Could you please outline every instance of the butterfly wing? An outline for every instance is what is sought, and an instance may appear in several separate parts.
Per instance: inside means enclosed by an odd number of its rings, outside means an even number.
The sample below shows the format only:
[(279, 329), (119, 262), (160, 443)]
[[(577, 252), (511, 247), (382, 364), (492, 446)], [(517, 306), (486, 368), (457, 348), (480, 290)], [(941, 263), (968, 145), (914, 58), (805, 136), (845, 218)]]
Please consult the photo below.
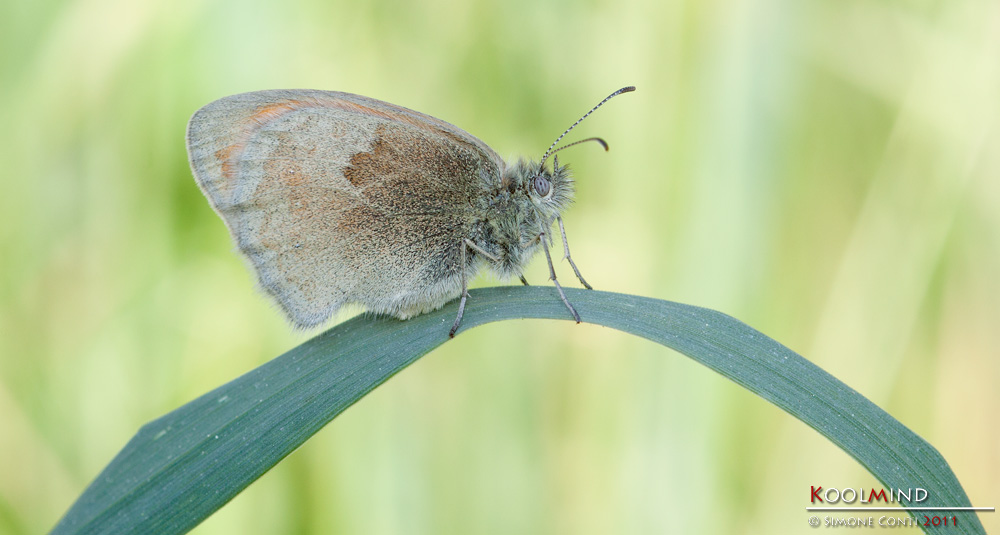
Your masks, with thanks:
[(359, 303), (372, 311), (407, 317), (436, 308), (459, 294), (461, 269), (460, 252), (471, 229), (473, 208), (485, 182), (497, 181), (503, 162), (492, 149), (468, 133), (444, 121), (384, 102), (346, 93), (307, 90), (253, 92), (222, 98), (197, 111), (189, 121), (187, 137), (190, 163), (199, 186), (228, 227), (236, 245), (252, 266), (262, 287), (282, 308), (290, 320), (299, 327), (310, 327), (325, 321), (345, 303)]

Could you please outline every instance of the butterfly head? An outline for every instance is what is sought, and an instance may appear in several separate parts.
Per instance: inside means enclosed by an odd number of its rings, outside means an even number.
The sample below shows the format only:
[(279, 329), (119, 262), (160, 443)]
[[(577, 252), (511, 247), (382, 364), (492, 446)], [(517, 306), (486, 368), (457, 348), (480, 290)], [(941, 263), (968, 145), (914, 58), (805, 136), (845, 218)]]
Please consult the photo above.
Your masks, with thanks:
[(543, 166), (537, 162), (521, 159), (509, 168), (505, 180), (511, 195), (526, 198), (542, 221), (551, 221), (569, 206), (573, 198), (573, 181), (568, 167), (559, 165), (558, 160), (554, 159), (551, 169)]

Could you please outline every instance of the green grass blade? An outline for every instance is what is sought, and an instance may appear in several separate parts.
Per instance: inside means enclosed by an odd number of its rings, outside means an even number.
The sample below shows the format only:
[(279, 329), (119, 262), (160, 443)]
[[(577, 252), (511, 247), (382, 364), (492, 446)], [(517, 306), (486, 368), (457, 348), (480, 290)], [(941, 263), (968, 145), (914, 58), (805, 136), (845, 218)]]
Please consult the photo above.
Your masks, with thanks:
[[(441, 310), (406, 321), (380, 317), (355, 317), (308, 341), (268, 363), (144, 426), (82, 495), (56, 527), (53, 533), (183, 533), (196, 526), (357, 400), (421, 356), (445, 342), (456, 311), (456, 302)], [(888, 488), (924, 487), (930, 497), (919, 506), (969, 506), (969, 500), (947, 463), (932, 446), (858, 393), (782, 345), (729, 316), (707, 309), (630, 295), (566, 289), (585, 322), (607, 326), (655, 341), (693, 358), (805, 422), (850, 454)], [(553, 287), (495, 287), (472, 292), (461, 331), (490, 322), (516, 318), (570, 318)], [(933, 533), (985, 533), (975, 513), (947, 513), (958, 517), (958, 527), (933, 527)]]

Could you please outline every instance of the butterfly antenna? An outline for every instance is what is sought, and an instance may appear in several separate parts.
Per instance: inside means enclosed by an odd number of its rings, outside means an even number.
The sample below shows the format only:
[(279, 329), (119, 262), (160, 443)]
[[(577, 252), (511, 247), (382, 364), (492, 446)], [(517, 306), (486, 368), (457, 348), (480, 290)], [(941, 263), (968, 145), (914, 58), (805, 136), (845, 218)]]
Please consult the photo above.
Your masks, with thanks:
[(577, 145), (587, 142), (593, 141), (599, 143), (603, 147), (605, 151), (609, 151), (609, 146), (607, 142), (603, 139), (599, 137), (591, 137), (571, 143), (555, 149), (550, 152), (550, 155), (553, 155), (558, 152), (571, 147)]
[[(634, 91), (637, 89), (633, 86), (629, 86), (620, 89), (611, 94), (600, 102), (573, 124), (556, 139), (550, 146), (542, 158), (539, 167), (542, 168), (546, 160), (553, 152), (554, 147), (574, 128), (591, 114), (612, 98), (621, 94)], [(607, 149), (607, 144), (598, 138), (591, 138), (583, 141), (588, 141), (592, 139), (598, 140)], [(576, 143), (557, 149), (560, 150), (576, 144)]]

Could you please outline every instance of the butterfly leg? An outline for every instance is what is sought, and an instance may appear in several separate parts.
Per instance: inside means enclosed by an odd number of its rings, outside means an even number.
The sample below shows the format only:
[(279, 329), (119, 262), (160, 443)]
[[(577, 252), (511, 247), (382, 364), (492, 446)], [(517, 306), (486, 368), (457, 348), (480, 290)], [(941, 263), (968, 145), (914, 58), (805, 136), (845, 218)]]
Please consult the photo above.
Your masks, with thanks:
[(486, 257), (494, 262), (499, 262), (500, 260), (498, 257), (486, 251), (477, 245), (471, 240), (466, 238), (464, 241), (466, 246), (471, 249)]
[(566, 297), (564, 292), (560, 284), (557, 279), (548, 246), (548, 245), (544, 232), (541, 236), (541, 243), (548, 263), (550, 274), (550, 279), (554, 284), (557, 289), (561, 299), (572, 314), (578, 324), (582, 322), (580, 316), (574, 307), (570, 303)]
[(460, 260), (461, 285), (462, 289), (461, 299), (459, 305), (457, 316), (449, 332), (449, 338), (454, 338), (456, 332), (463, 316), (466, 303), (468, 296), (466, 274), (466, 252), (467, 244), (463, 243), (461, 247)]
[(571, 257), (563, 221), (561, 217), (557, 217), (558, 222), (564, 247), (564, 258), (568, 260), (575, 274), (586, 289), (593, 290), (592, 286), (584, 279)]
[(523, 285), (525, 286), (529, 286), (529, 284), (523, 275), (519, 275), (519, 278)]
[(467, 299), (469, 295), (467, 290), (466, 269), (467, 265), (466, 254), (466, 250), (470, 249), (478, 253), (495, 262), (499, 262), (499, 258), (481, 248), (469, 239), (465, 239), (461, 248), (460, 258), (461, 268), (461, 273), (462, 293), (457, 316), (449, 333), (449, 338), (454, 338), (456, 332), (461, 322), (464, 312)]

